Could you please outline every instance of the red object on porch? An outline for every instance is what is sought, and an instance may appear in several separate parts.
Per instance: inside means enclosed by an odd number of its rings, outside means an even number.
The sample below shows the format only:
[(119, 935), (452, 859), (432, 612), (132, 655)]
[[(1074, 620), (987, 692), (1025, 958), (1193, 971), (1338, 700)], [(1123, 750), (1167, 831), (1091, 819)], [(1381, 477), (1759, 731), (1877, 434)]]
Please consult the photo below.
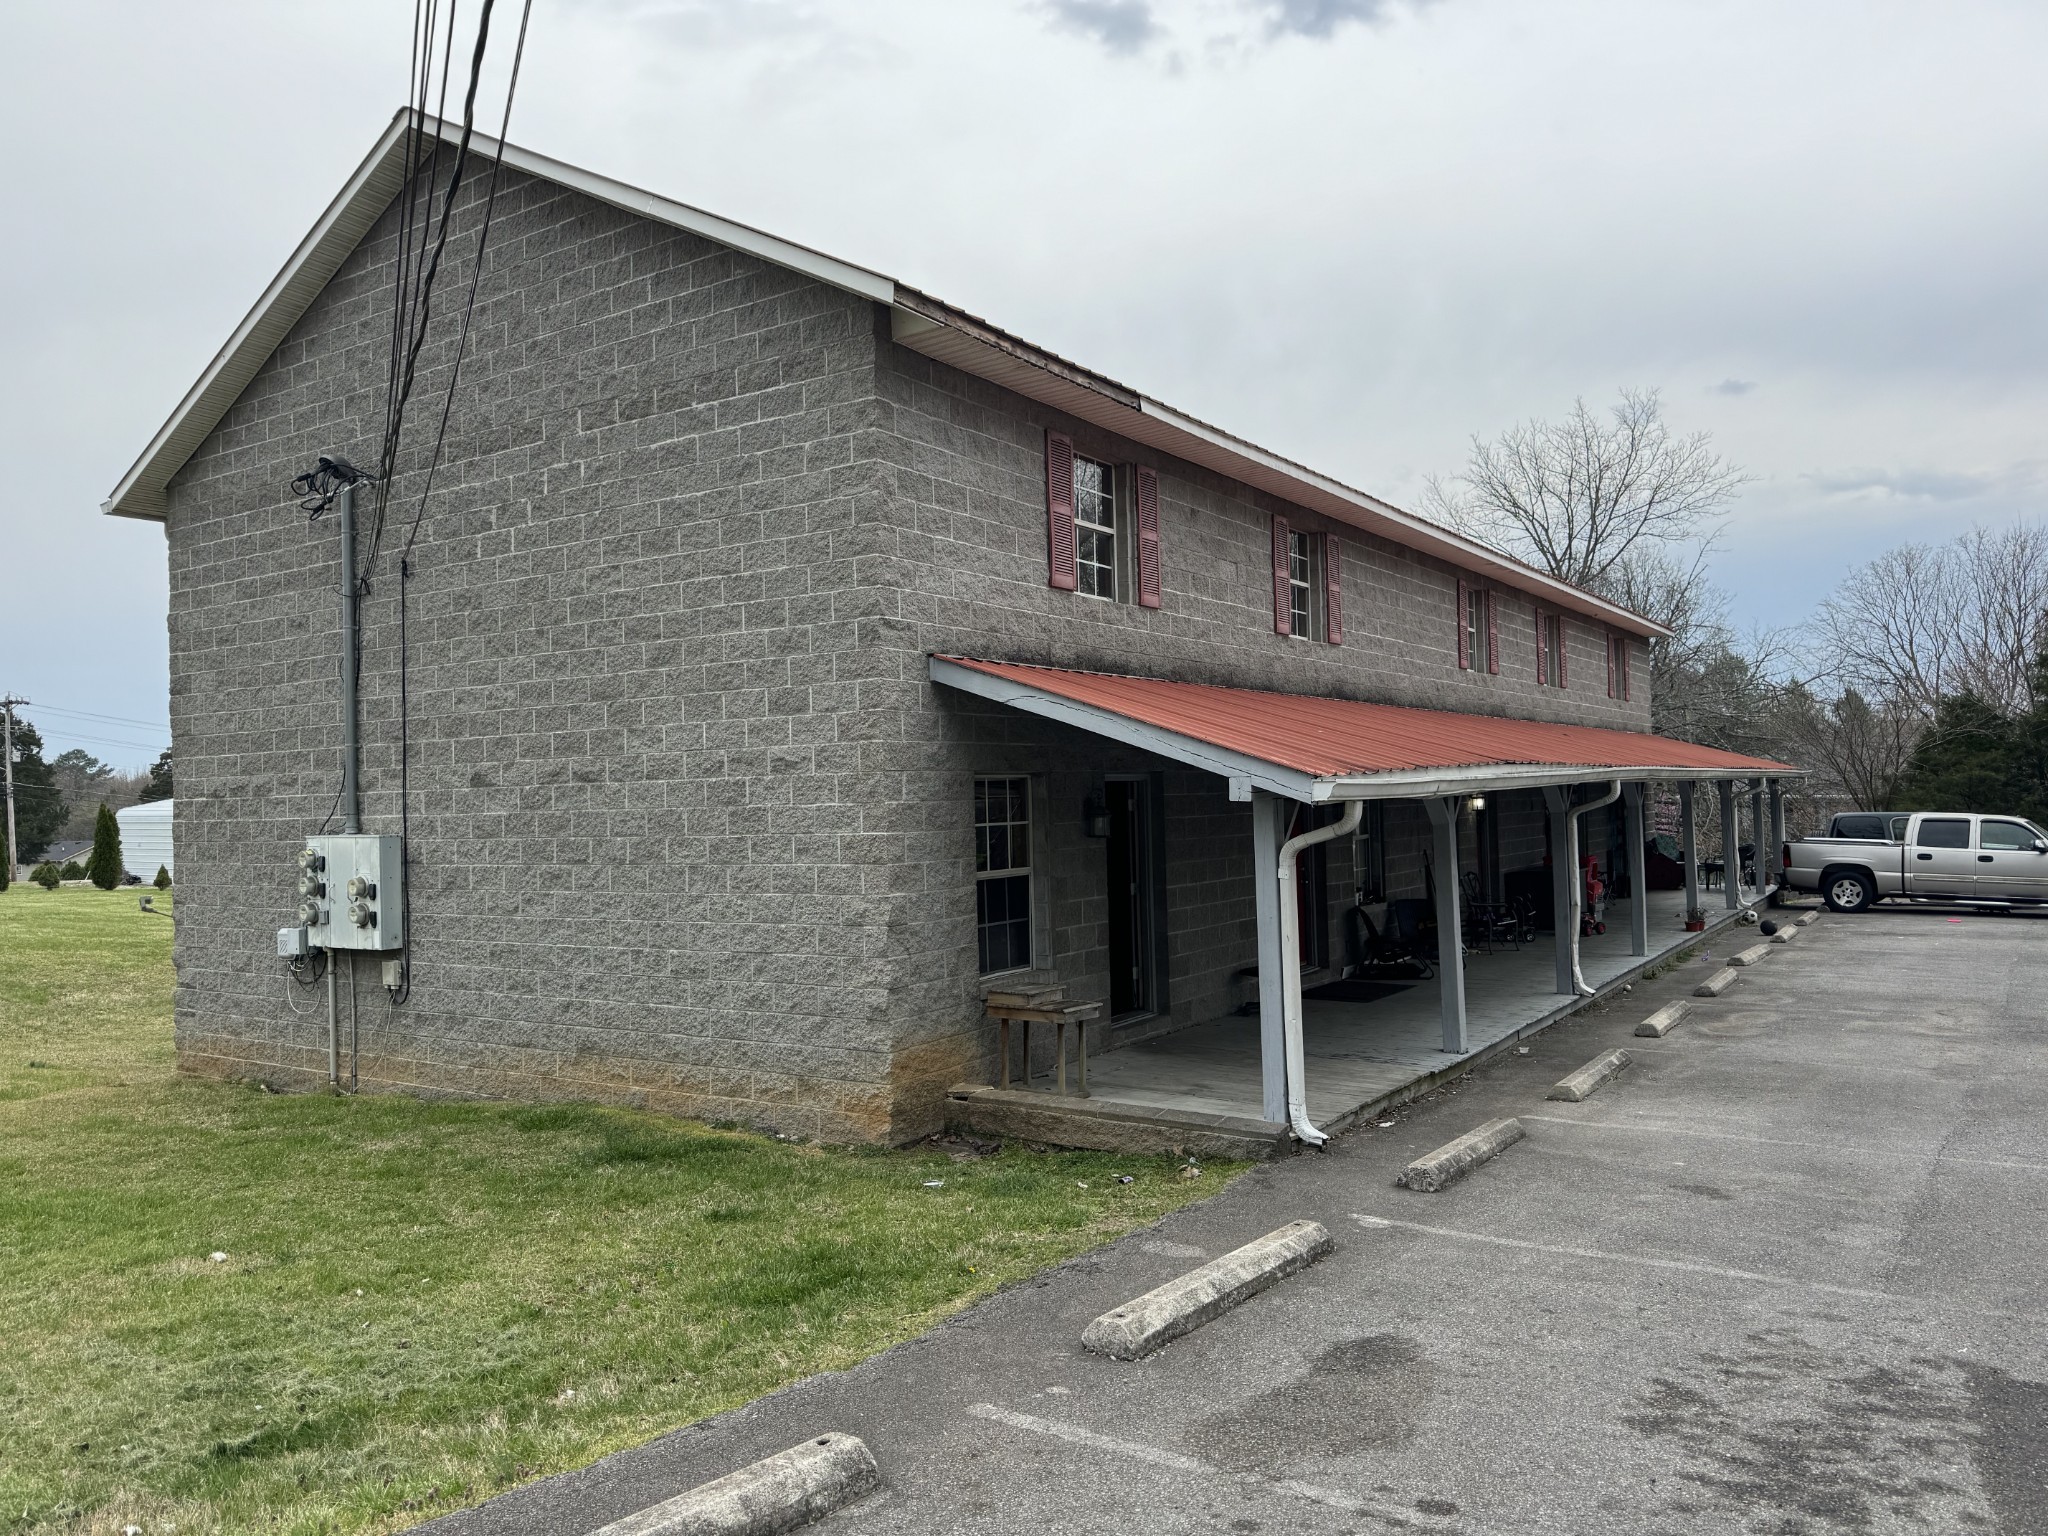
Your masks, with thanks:
[(1377, 773), (1490, 766), (1557, 766), (1597, 771), (1674, 769), (1723, 770), (1731, 776), (1800, 772), (1789, 765), (1642, 733), (1048, 667), (943, 656), (938, 659), (1320, 779)]

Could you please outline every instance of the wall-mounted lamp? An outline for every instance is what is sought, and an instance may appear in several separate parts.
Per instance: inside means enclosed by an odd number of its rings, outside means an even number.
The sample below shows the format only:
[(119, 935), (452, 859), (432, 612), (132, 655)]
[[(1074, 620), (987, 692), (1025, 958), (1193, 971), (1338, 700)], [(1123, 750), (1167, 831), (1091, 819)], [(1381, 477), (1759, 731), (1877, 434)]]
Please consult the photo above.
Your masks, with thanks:
[(1107, 838), (1110, 834), (1110, 819), (1105, 800), (1099, 792), (1091, 792), (1084, 801), (1082, 819), (1084, 835), (1093, 838)]
[(1474, 812), (1483, 811), (1486, 807), (1486, 797), (1482, 794), (1475, 794), (1469, 798), (1469, 806)]

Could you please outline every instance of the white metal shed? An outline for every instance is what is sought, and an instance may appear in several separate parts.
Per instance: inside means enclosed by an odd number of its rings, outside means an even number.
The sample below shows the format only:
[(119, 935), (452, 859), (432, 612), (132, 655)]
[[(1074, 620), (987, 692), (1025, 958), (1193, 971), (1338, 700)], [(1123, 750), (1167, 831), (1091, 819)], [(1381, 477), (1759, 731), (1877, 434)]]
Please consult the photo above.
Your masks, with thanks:
[(114, 813), (120, 828), (123, 861), (126, 871), (146, 881), (153, 880), (159, 867), (169, 870), (175, 880), (172, 830), (173, 802), (169, 799), (122, 808)]

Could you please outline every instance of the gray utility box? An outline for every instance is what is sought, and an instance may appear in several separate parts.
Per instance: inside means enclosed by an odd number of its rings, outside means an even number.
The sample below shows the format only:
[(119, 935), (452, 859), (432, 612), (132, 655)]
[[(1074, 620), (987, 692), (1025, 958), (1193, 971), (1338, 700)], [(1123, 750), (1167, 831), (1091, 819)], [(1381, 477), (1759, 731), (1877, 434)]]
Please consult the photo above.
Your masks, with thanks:
[(360, 834), (310, 837), (299, 857), (299, 925), (307, 928), (310, 945), (330, 950), (392, 951), (404, 947), (403, 869), (400, 838), (393, 836)]

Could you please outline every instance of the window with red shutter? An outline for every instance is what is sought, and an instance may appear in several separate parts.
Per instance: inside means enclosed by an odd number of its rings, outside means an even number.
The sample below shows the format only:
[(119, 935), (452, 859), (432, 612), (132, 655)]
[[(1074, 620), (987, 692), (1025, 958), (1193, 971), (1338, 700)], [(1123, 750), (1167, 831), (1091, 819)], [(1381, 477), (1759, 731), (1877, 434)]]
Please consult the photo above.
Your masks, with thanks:
[(1339, 539), (1333, 534), (1326, 534), (1323, 539), (1324, 569), (1324, 611), (1325, 623), (1324, 638), (1327, 644), (1338, 645), (1343, 641), (1342, 591), (1342, 553)]
[(1157, 473), (1150, 469), (1139, 466), (1134, 473), (1134, 494), (1137, 531), (1137, 602), (1142, 606), (1155, 609), (1162, 607), (1162, 579), (1160, 559), (1160, 520)]
[(1271, 521), (1271, 568), (1275, 633), (1282, 635), (1293, 635), (1292, 615), (1291, 548), (1290, 528), (1286, 519), (1276, 514)]
[(1535, 608), (1534, 615), (1536, 669), (1536, 680), (1539, 686), (1547, 686), (1549, 682), (1548, 647), (1548, 617), (1541, 608)]
[(1498, 615), (1495, 594), (1489, 591), (1486, 598), (1486, 633), (1487, 669), (1490, 674), (1498, 675), (1500, 668)]
[(1073, 451), (1071, 440), (1061, 434), (1048, 431), (1046, 438), (1048, 549), (1049, 566), (1048, 583), (1052, 588), (1071, 591), (1077, 587), (1077, 539), (1074, 504)]
[(1472, 665), (1469, 615), (1470, 595), (1468, 583), (1461, 577), (1456, 583), (1457, 656), (1459, 669), (1469, 669)]

